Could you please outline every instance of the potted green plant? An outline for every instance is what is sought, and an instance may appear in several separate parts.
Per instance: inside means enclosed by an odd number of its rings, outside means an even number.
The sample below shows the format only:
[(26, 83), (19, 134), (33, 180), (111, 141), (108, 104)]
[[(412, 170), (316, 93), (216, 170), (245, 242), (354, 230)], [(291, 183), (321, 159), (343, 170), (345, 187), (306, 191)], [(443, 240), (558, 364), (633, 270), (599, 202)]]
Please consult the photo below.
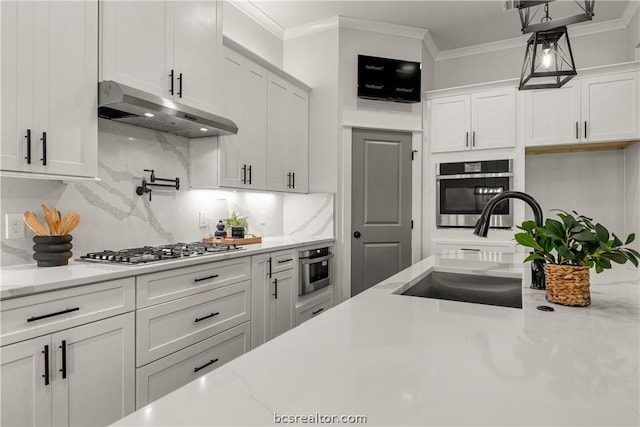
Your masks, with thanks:
[(224, 222), (226, 227), (228, 231), (228, 235), (234, 238), (243, 238), (246, 231), (248, 227), (247, 217), (243, 217), (239, 215), (234, 211), (230, 217), (226, 218)]
[(592, 219), (574, 212), (572, 214), (559, 210), (558, 216), (560, 220), (548, 218), (542, 227), (537, 227), (534, 221), (525, 221), (518, 227), (522, 232), (515, 234), (515, 240), (522, 246), (532, 248), (532, 252), (525, 258), (525, 262), (537, 259), (544, 262), (546, 289), (546, 297), (548, 301), (565, 305), (585, 306), (590, 304), (589, 275), (590, 268), (595, 268), (597, 274), (612, 267), (612, 263), (623, 264), (629, 261), (638, 267), (639, 252), (629, 247), (636, 237), (633, 232), (623, 241), (614, 233), (610, 233), (608, 229), (599, 223), (594, 224)]

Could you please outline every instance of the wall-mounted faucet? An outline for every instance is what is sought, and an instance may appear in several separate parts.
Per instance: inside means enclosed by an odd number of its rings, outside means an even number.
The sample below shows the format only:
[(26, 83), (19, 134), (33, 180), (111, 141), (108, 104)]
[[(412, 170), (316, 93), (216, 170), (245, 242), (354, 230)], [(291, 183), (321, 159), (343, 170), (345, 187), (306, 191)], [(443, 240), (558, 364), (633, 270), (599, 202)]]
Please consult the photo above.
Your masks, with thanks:
[[(506, 191), (499, 194), (490, 199), (484, 207), (478, 220), (477, 220), (473, 234), (482, 237), (487, 237), (488, 233), (491, 215), (496, 206), (502, 201), (510, 198), (523, 200), (532, 208), (534, 215), (536, 226), (543, 227), (543, 213), (541, 208), (537, 201), (531, 196), (523, 192), (511, 191)], [(531, 288), (538, 289), (545, 289), (544, 261), (535, 259), (531, 262), (532, 277)]]

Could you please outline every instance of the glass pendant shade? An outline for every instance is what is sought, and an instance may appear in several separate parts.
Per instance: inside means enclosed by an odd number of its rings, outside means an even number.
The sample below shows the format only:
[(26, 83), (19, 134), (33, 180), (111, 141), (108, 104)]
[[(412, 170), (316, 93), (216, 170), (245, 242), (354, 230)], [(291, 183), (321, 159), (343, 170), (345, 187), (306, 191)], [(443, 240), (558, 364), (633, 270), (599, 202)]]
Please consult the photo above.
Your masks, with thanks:
[(577, 74), (566, 26), (535, 32), (528, 39), (521, 75), (519, 87), (520, 90), (555, 88), (560, 88)]

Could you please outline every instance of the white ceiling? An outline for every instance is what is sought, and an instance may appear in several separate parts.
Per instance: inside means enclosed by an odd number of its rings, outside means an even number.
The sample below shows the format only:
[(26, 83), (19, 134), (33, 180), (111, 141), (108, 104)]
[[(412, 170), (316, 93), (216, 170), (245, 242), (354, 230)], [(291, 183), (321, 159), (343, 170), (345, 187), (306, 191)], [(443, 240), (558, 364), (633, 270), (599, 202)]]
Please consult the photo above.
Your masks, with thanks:
[[(433, 1), (350, 0), (346, 1), (320, 0), (247, 0), (254, 6), (267, 16), (284, 31), (288, 29), (338, 15), (362, 20), (382, 22), (429, 30), (438, 50), (442, 51), (513, 38), (521, 36), (519, 16), (517, 10), (503, 11), (503, 1), (492, 0), (462, 1), (463, 0)], [(616, 19), (621, 17), (629, 1), (607, 0), (597, 0), (595, 4), (595, 15), (593, 21), (574, 25), (576, 26)], [(549, 3), (550, 18), (559, 18), (578, 14), (581, 10), (573, 0), (560, 0)]]

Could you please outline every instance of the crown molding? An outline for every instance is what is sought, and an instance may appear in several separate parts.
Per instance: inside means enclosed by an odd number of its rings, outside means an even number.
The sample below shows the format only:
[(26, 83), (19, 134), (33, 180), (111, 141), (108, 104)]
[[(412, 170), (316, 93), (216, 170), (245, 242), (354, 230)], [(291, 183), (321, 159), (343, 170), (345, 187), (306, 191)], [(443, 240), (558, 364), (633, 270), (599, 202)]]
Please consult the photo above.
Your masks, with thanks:
[(430, 31), (427, 30), (422, 40), (423, 43), (431, 55), (434, 60), (436, 59), (440, 52), (431, 35)]
[(326, 18), (286, 29), (284, 32), (283, 40), (287, 40), (310, 35), (316, 33), (339, 28), (339, 16), (331, 16), (333, 17)]
[(283, 41), (285, 32), (284, 28), (280, 25), (264, 12), (250, 0), (226, 0), (225, 2), (232, 5), (270, 32)]
[(632, 0), (628, 2), (628, 3), (620, 18), (624, 23), (625, 27), (627, 27), (640, 7), (640, 1), (636, 1)]
[(364, 31), (368, 31), (382, 34), (409, 38), (414, 39), (423, 40), (428, 30), (424, 29), (387, 23), (374, 21), (363, 20), (341, 16), (339, 16), (339, 22), (340, 28), (354, 29)]
[[(436, 61), (453, 59), (456, 58), (481, 54), (514, 48), (523, 47), (530, 36), (529, 34), (509, 39), (481, 44), (455, 49), (440, 51), (435, 59)], [(630, 21), (622, 18), (613, 19), (601, 22), (584, 24), (573, 27), (569, 27), (569, 35), (573, 38), (605, 32), (625, 29)], [(628, 6), (625, 10), (631, 9)], [(629, 2), (633, 4), (639, 2)]]

